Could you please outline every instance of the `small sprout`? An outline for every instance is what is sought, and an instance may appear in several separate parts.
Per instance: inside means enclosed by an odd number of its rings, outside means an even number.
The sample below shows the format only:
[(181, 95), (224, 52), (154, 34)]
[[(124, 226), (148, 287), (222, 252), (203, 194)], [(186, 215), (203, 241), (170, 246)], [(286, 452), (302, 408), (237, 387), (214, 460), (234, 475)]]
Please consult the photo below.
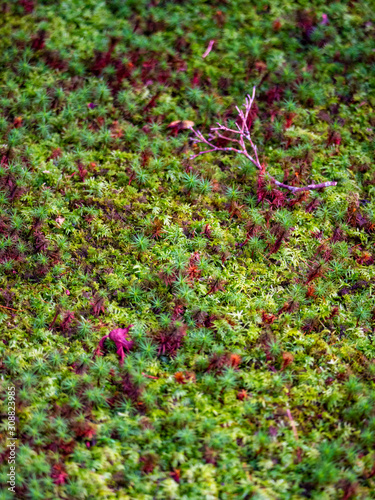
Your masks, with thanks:
[(199, 185), (198, 189), (201, 194), (208, 194), (212, 191), (212, 187), (211, 182), (207, 179), (201, 179)]
[(148, 248), (149, 247), (151, 242), (150, 241), (145, 235), (139, 234), (134, 237), (134, 244), (138, 251), (143, 252), (145, 252)]
[(197, 189), (200, 185), (200, 180), (198, 176), (196, 174), (192, 173), (185, 173), (183, 177), (183, 181), (185, 188), (189, 191), (193, 191)]
[(227, 187), (226, 190), (226, 195), (230, 200), (234, 201), (239, 199), (241, 195), (241, 191), (237, 188), (233, 186), (231, 187)]

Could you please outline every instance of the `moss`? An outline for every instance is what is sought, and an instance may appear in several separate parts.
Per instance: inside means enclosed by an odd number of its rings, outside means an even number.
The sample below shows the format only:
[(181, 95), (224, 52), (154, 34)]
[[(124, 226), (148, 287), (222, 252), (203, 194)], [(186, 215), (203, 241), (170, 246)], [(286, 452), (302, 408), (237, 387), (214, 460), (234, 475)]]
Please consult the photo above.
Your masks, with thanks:
[[(6, 391), (9, 384), (16, 386), (18, 452), (16, 498), (200, 499), (259, 498), (275, 499), (324, 498), (370, 498), (374, 490), (374, 381), (375, 371), (374, 246), (375, 212), (374, 125), (375, 88), (373, 15), (366, 2), (310, 3), (308, 9), (295, 2), (171, 2), (70, 0), (63, 2), (13, 0), (1, 6), (3, 21), (0, 31), (0, 293), (2, 414), (6, 415)], [(191, 123), (205, 134), (218, 120), (235, 127), (236, 109), (255, 84), (258, 93), (250, 127), (262, 161), (277, 180), (295, 186), (335, 180), (337, 186), (310, 193), (281, 193), (248, 162), (229, 153), (212, 153), (191, 160), (198, 149), (192, 144)], [(132, 346), (121, 366), (114, 344), (106, 339), (99, 353), (99, 340), (113, 330), (131, 325)], [(5, 458), (7, 441), (3, 426), (0, 452)], [(2, 482), (9, 470), (4, 460), (0, 468)], [(207, 57), (202, 58), (211, 40), (215, 41)]]

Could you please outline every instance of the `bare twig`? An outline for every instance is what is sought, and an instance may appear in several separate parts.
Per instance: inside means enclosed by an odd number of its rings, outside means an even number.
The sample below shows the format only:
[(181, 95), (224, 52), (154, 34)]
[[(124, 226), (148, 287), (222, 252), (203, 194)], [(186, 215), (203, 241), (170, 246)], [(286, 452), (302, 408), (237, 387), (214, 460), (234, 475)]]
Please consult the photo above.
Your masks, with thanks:
[(158, 377), (152, 376), (147, 374), (143, 372), (142, 371), (142, 375), (146, 377), (152, 379), (157, 380), (160, 378)]
[(0, 308), (2, 308), (10, 310), (17, 311), (17, 309), (12, 308), (1, 305), (0, 304)]
[[(251, 96), (247, 95), (244, 105), (244, 111), (236, 106), (240, 124), (236, 123), (237, 130), (229, 128), (225, 125), (218, 123), (216, 127), (212, 127), (207, 140), (201, 132), (191, 128), (195, 136), (193, 139), (194, 144), (204, 144), (210, 148), (199, 152), (191, 156), (190, 159), (193, 159), (199, 156), (210, 152), (221, 151), (230, 151), (245, 156), (250, 162), (254, 164), (263, 175), (265, 174), (265, 166), (261, 164), (258, 155), (257, 147), (252, 140), (248, 123), (249, 116), (255, 97), (255, 86)], [(273, 176), (267, 174), (268, 178), (274, 182), (277, 187), (286, 189), (294, 193), (324, 188), (337, 185), (337, 182), (330, 181), (322, 183), (309, 185), (300, 187), (291, 186), (276, 180)], [(216, 146), (213, 142), (217, 139), (222, 139), (237, 144), (237, 147), (222, 147)], [(249, 153), (246, 146), (246, 142), (250, 145), (253, 155)], [(208, 55), (209, 51), (212, 47), (210, 41), (210, 45), (205, 54)], [(237, 138), (230, 136), (236, 134)], [(226, 133), (224, 136), (222, 132)]]

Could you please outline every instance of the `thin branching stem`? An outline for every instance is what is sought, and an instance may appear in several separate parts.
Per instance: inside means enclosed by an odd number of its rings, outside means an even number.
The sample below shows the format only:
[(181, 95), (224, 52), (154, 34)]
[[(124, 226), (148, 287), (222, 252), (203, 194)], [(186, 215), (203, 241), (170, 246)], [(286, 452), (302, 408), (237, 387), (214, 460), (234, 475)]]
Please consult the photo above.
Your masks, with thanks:
[[(217, 122), (217, 127), (212, 127), (208, 139), (206, 139), (200, 131), (197, 131), (193, 128), (191, 129), (195, 135), (193, 139), (194, 144), (206, 144), (210, 149), (202, 151), (191, 156), (190, 159), (193, 159), (204, 154), (217, 151), (231, 151), (245, 156), (264, 176), (265, 172), (265, 166), (260, 163), (257, 148), (252, 140), (248, 124), (248, 119), (255, 97), (255, 92), (256, 88), (254, 85), (252, 95), (247, 95), (244, 105), (245, 111), (236, 106), (238, 113), (240, 124), (236, 123), (237, 131)], [(337, 185), (337, 182), (331, 181), (299, 187), (289, 185), (276, 180), (274, 177), (267, 173), (268, 177), (280, 188), (286, 189), (294, 193), (319, 189)], [(211, 142), (216, 139), (223, 139), (233, 143), (237, 143), (240, 148), (228, 147), (219, 147)], [(239, 139), (222, 134), (223, 131), (229, 134), (235, 134), (239, 135)], [(246, 142), (249, 144), (253, 152), (253, 156), (247, 151)]]

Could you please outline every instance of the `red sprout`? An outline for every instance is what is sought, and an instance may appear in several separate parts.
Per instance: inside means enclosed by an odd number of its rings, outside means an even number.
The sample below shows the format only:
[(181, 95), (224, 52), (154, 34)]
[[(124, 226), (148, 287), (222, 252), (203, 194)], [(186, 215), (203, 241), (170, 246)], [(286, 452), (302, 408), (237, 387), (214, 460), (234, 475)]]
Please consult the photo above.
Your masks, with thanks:
[(212, 235), (212, 230), (211, 228), (207, 223), (201, 233), (202, 234), (208, 238), (209, 239), (210, 239)]
[(104, 298), (99, 296), (95, 296), (92, 303), (89, 304), (91, 305), (93, 310), (93, 314), (98, 317), (102, 311), (103, 314), (105, 311)]
[(275, 321), (276, 317), (274, 314), (270, 314), (265, 312), (266, 311), (262, 311), (262, 322), (266, 324), (271, 324)]
[(164, 355), (175, 356), (177, 351), (181, 346), (184, 338), (187, 332), (187, 326), (183, 324), (176, 328), (171, 331), (162, 332), (158, 334), (157, 340), (159, 344), (158, 355)]
[(33, 12), (35, 6), (33, 0), (19, 0), (19, 3), (23, 8), (26, 14)]
[(44, 30), (39, 30), (36, 36), (33, 38), (31, 48), (36, 51), (41, 50), (45, 47), (46, 31)]
[(74, 313), (70, 311), (68, 311), (65, 315), (63, 320), (60, 326), (61, 330), (64, 331), (68, 329), (70, 324), (74, 318)]
[(96, 56), (94, 62), (92, 66), (92, 72), (97, 76), (98, 76), (102, 73), (103, 69), (109, 65), (111, 61), (111, 57), (117, 43), (118, 43), (118, 39), (114, 38), (111, 38), (109, 48), (107, 52), (102, 52), (98, 51), (96, 52)]
[(88, 172), (87, 169), (86, 170), (81, 162), (78, 162), (78, 164), (79, 176), (82, 182), (86, 181), (85, 180), (85, 178)]
[(53, 466), (53, 470), (51, 474), (53, 481), (56, 485), (60, 485), (65, 484), (67, 477), (68, 479), (68, 474), (66, 473), (65, 468), (63, 464), (56, 464)]

